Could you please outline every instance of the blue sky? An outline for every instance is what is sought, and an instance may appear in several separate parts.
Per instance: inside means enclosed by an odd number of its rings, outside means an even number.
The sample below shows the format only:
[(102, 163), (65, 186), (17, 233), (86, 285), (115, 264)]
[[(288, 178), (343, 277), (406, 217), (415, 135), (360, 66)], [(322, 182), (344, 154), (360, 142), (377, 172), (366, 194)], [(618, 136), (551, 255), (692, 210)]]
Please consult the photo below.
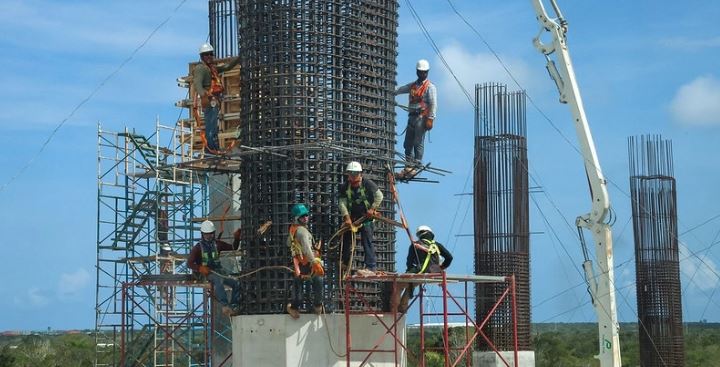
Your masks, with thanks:
[[(207, 4), (203, 1), (188, 1), (175, 11), (180, 1), (5, 1), (0, 4), (1, 79), (0, 102), (0, 204), (0, 247), (8, 258), (1, 269), (6, 280), (0, 284), (0, 329), (89, 328), (94, 326), (97, 139), (97, 123), (113, 131), (129, 126), (150, 133), (157, 118), (170, 125), (179, 115), (173, 103), (185, 96), (174, 80), (187, 73), (187, 63), (196, 59), (197, 46), (207, 39)], [(672, 140), (678, 192), (684, 319), (720, 321), (720, 295), (717, 291), (720, 250), (700, 251), (718, 242), (718, 218), (697, 227), (720, 213), (715, 183), (720, 179), (715, 159), (720, 149), (720, 41), (720, 3), (695, 1), (679, 2), (643, 0), (613, 3), (563, 1), (560, 5), (570, 25), (569, 45), (603, 170), (610, 181), (610, 196), (618, 218), (614, 230), (619, 320), (635, 321), (634, 265), (627, 157), (627, 136), (652, 133)], [(567, 225), (590, 207), (581, 158), (562, 136), (528, 103), (528, 142), (532, 183), (543, 187), (531, 208), (531, 258), (533, 315), (534, 322), (592, 321), (594, 317), (578, 268), (582, 258), (574, 227)], [(440, 240), (457, 255), (452, 273), (472, 273), (472, 238), (459, 236), (473, 233), (471, 200), (459, 194), (471, 191), (473, 116), (471, 107), (418, 28), (405, 1), (400, 1), (398, 85), (413, 80), (415, 60), (426, 57), (431, 63), (430, 79), (438, 86), (439, 107), (437, 121), (426, 145), (426, 158), (436, 166), (453, 171), (438, 184), (400, 185), (401, 201), (412, 227), (425, 223), (434, 228)], [(544, 68), (544, 59), (531, 45), (538, 28), (529, 0), (452, 2), (488, 42), (541, 109), (574, 145), (576, 141), (568, 107), (558, 103), (557, 93)], [(469, 91), (476, 82), (501, 81), (517, 88), (482, 41), (455, 15), (446, 1), (416, 1), (413, 5), (452, 69)], [(41, 154), (34, 158), (52, 131), (119, 66), (170, 15), (168, 22), (63, 125)], [(404, 267), (405, 243), (398, 241), (399, 268)], [(405, 114), (398, 109), (398, 126), (405, 126)]]

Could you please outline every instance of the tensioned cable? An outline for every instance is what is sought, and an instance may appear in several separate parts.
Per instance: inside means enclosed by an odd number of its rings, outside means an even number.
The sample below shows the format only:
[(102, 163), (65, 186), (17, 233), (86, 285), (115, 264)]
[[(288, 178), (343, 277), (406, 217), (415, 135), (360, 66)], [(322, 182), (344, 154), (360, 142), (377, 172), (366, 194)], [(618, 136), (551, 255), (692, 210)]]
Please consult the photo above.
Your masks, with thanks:
[(134, 57), (149, 41), (177, 12), (187, 0), (182, 0), (175, 8), (170, 15), (151, 31), (149, 35), (145, 38), (117, 68), (106, 77), (92, 90), (90, 94), (76, 105), (71, 111), (53, 130), (41, 146), (39, 150), (27, 161), (23, 167), (4, 184), (0, 188), (1, 192), (27, 170), (42, 153), (60, 129), (69, 119), (73, 117), (78, 110), (95, 96), (104, 85), (120, 72), (123, 67), (131, 61)]

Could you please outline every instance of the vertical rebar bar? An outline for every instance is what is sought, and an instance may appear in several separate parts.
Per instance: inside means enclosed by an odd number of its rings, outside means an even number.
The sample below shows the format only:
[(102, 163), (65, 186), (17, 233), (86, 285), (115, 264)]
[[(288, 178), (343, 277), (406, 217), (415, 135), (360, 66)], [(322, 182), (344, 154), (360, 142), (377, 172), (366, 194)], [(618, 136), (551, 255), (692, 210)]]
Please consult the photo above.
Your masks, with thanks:
[[(497, 84), (476, 85), (475, 93), (476, 105), (474, 180), (475, 273), (480, 275), (515, 276), (517, 283), (517, 332), (519, 349), (530, 350), (529, 229), (529, 201), (527, 163), (526, 122), (526, 96), (524, 91), (508, 92), (505, 85)], [(513, 331), (513, 314), (510, 302), (505, 302), (496, 312), (488, 323), (487, 334), (500, 350), (513, 350), (515, 346)], [(477, 285), (476, 290), (476, 319), (482, 320), (504, 289), (499, 285)], [(477, 347), (481, 350), (491, 350), (482, 339)]]
[(224, 58), (238, 55), (237, 28), (237, 16), (235, 0), (208, 0), (209, 16), (209, 41), (215, 50), (216, 57), (220, 58)]
[(636, 268), (636, 285), (640, 346), (640, 360), (642, 366), (684, 366), (684, 344), (682, 324), (682, 310), (679, 271), (676, 182), (673, 176), (672, 143), (657, 136), (629, 137), (628, 142)]

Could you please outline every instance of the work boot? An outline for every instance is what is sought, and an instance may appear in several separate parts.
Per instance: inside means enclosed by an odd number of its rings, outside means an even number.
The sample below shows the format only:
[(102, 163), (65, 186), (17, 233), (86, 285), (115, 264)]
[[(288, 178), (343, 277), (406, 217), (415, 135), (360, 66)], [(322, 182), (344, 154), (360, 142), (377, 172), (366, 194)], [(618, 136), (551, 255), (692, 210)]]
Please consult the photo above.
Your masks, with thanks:
[(368, 269), (360, 269), (356, 271), (357, 275), (364, 277), (374, 276), (375, 274), (376, 273), (372, 270)]
[(321, 303), (321, 305), (314, 306), (314, 310), (317, 315), (320, 315), (324, 313), (324, 307)]
[(397, 310), (401, 313), (405, 313), (407, 311), (409, 304), (409, 292), (405, 291), (402, 296)]
[(290, 316), (294, 319), (298, 319), (300, 316), (299, 310), (296, 308), (291, 305), (293, 304), (288, 304), (286, 308), (286, 310)]

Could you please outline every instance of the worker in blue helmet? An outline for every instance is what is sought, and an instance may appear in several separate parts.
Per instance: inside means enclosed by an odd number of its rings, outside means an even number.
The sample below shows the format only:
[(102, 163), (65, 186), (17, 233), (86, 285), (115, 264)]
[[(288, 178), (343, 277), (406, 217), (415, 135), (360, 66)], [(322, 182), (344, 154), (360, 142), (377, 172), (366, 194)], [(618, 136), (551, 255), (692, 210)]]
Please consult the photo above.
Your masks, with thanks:
[(309, 216), (309, 209), (303, 204), (295, 204), (291, 210), (293, 221), (289, 228), (287, 242), (290, 249), (293, 262), (294, 277), (291, 292), (291, 303), (288, 304), (286, 309), (289, 315), (295, 319), (299, 318), (299, 312), (303, 299), (303, 285), (309, 282), (312, 287), (312, 305), (315, 313), (320, 315), (323, 311), (323, 284), (324, 270), (319, 251), (322, 243), (315, 244), (313, 237), (308, 228)]

